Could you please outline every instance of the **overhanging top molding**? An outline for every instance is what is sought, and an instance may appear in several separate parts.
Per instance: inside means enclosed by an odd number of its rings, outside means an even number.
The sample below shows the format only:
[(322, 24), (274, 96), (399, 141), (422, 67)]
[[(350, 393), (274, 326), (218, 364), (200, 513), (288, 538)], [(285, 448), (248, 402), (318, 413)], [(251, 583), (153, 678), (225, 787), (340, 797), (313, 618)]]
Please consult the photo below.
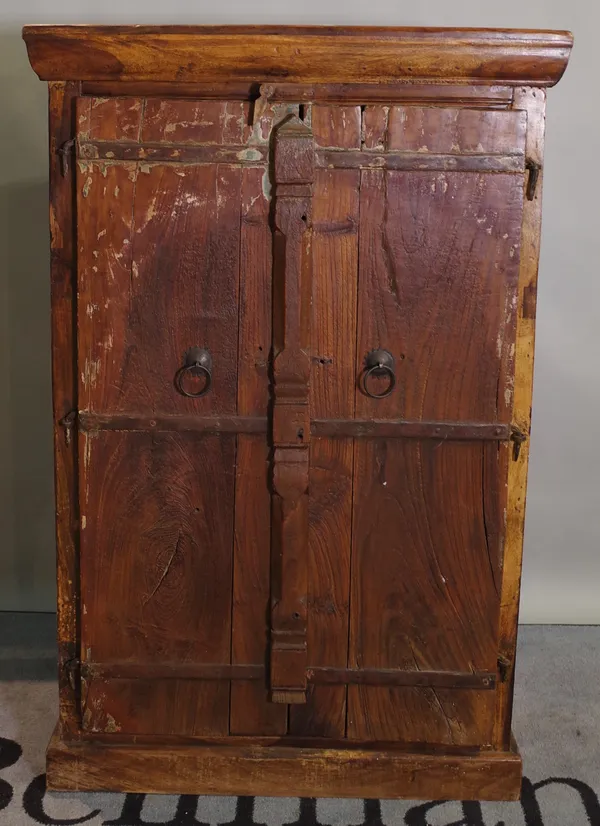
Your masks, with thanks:
[(138, 26), (40, 25), (23, 28), (31, 65), (42, 81), (128, 81), (196, 83), (228, 81), (306, 83), (419, 83), (496, 84), (550, 87), (558, 81), (566, 68), (572, 44), (570, 32), (490, 29), (332, 27), (178, 26)]

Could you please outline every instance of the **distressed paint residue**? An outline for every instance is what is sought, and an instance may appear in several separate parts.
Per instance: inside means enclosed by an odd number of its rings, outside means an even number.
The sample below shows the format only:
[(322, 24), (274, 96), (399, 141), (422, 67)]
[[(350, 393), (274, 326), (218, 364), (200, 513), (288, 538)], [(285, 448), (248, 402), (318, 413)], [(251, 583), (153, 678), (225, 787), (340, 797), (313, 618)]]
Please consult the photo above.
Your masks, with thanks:
[(243, 162), (247, 162), (260, 161), (262, 158), (262, 154), (259, 150), (252, 148), (249, 148), (239, 151), (236, 156), (239, 160)]
[[(92, 440), (98, 434), (90, 433), (84, 433), (83, 436), (84, 441), (83, 452), (83, 478), (85, 479), (84, 494), (84, 502), (87, 507), (89, 501), (89, 471), (91, 462), (92, 446)], [(88, 660), (91, 660), (91, 651), (88, 654)]]
[(84, 368), (81, 374), (81, 380), (85, 388), (88, 389), (95, 387), (101, 370), (101, 359), (93, 359), (87, 358), (84, 364)]
[(106, 723), (103, 730), (107, 733), (116, 733), (121, 731), (121, 727), (108, 712), (106, 715)]

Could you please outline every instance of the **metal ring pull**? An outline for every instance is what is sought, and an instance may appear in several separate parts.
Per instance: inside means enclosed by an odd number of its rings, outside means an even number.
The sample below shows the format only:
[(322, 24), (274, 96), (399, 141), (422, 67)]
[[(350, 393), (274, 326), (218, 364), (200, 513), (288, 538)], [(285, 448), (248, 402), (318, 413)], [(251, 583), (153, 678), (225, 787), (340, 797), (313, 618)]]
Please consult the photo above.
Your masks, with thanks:
[[(393, 356), (389, 351), (382, 349), (376, 349), (369, 352), (365, 360), (365, 371), (363, 375), (362, 385), (365, 394), (374, 399), (381, 399), (390, 395), (393, 391), (396, 385), (395, 360)], [(368, 383), (371, 376), (379, 377), (384, 376), (389, 376), (389, 384), (384, 392), (377, 394), (370, 391), (368, 387)]]
[[(175, 376), (175, 385), (177, 389), (182, 395), (192, 398), (198, 398), (207, 394), (211, 388), (212, 380), (212, 357), (209, 351), (203, 348), (193, 347), (186, 352), (185, 357), (184, 364), (177, 372)], [(197, 392), (191, 392), (185, 389), (184, 381), (187, 376), (192, 376), (196, 378), (204, 376), (205, 380), (204, 386)]]

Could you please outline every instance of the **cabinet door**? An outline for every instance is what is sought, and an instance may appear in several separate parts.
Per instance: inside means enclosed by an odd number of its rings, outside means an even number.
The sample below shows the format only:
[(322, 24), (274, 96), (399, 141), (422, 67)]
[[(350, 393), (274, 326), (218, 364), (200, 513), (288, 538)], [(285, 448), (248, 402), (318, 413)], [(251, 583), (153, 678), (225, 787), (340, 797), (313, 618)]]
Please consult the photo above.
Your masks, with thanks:
[[(314, 203), (311, 408), (313, 414), (310, 475), (309, 608), (309, 660), (332, 685), (312, 685), (307, 706), (292, 709), (291, 722), (297, 732), (345, 735), (352, 739), (478, 745), (491, 743), (494, 713), (499, 601), (503, 543), (524, 169), (525, 114), (520, 112), (416, 107), (314, 107), (312, 113), (318, 165)], [(390, 392), (391, 370), (375, 369), (366, 377), (371, 351), (386, 350), (393, 356), (394, 391)]]
[[(271, 253), (265, 178), (267, 128), (250, 126), (248, 106), (240, 102), (82, 98), (78, 100), (77, 181), (79, 434), (81, 537), (81, 649), (83, 726), (90, 731), (154, 734), (221, 735), (240, 727), (239, 717), (277, 733), (285, 724), (285, 708), (270, 706), (262, 682), (229, 690), (232, 667), (264, 661), (269, 583), (269, 505), (266, 428), (270, 326)], [(212, 365), (194, 368), (190, 348), (208, 350)]]

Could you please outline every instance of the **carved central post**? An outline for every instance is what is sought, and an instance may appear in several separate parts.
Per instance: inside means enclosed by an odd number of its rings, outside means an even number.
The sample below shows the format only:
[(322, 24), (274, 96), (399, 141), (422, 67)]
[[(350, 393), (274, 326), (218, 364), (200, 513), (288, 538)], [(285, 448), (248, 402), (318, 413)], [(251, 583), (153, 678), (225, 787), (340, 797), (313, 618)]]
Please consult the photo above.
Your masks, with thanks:
[(301, 703), (306, 701), (308, 494), (310, 426), (309, 413), (309, 380), (310, 370), (309, 347), (311, 282), (310, 217), (314, 171), (314, 144), (311, 129), (294, 114), (280, 126), (275, 136), (274, 159), (275, 204), (274, 335), (273, 477), (273, 498), (270, 681), (272, 702)]

